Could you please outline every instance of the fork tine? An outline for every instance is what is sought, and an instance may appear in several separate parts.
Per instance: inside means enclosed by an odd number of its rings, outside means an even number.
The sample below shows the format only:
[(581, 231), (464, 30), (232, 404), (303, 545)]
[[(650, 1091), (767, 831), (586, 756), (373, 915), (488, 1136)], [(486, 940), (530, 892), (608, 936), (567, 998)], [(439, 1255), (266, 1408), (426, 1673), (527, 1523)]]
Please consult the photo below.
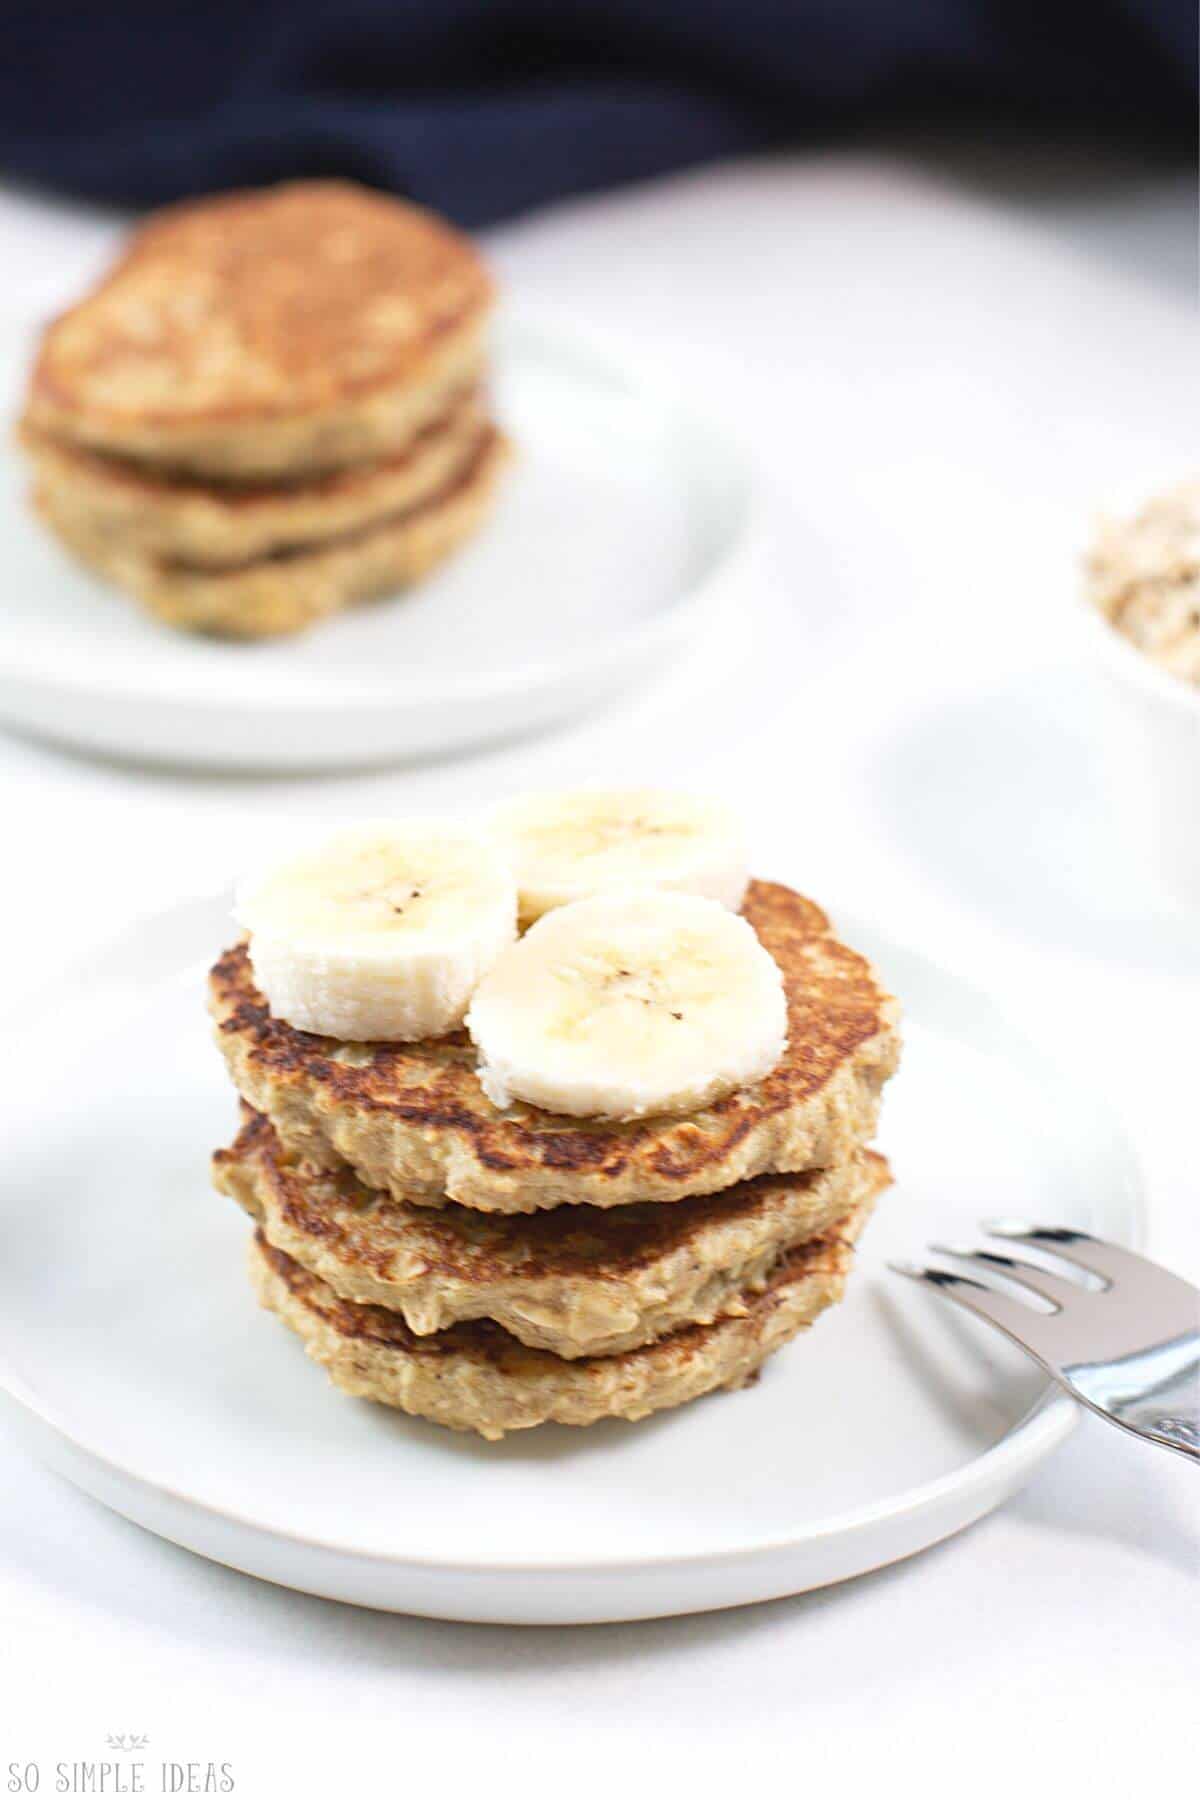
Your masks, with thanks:
[(1042, 1226), (1018, 1219), (995, 1219), (982, 1221), (982, 1229), (990, 1235), (1044, 1249), (1112, 1283), (1122, 1276), (1136, 1273), (1143, 1276), (1150, 1271), (1167, 1274), (1146, 1259), (1087, 1233), (1070, 1228)]
[(1031, 1340), (1031, 1332), (1036, 1333), (1049, 1322), (1050, 1315), (1035, 1312), (1032, 1308), (969, 1277), (930, 1266), (901, 1262), (893, 1262), (888, 1265), (897, 1273), (933, 1287), (966, 1309), (996, 1326), (1027, 1350), (1040, 1357)]
[(1082, 1298), (1088, 1291), (1078, 1283), (1054, 1274), (1027, 1261), (985, 1249), (973, 1250), (935, 1243), (929, 1247), (935, 1252), (987, 1269), (995, 1269), (1007, 1279), (1051, 1302), (1057, 1311), (1073, 1299)]
[(1150, 1259), (1083, 1232), (1063, 1227), (1038, 1226), (1017, 1220), (986, 1221), (983, 1227), (989, 1234), (1036, 1246), (1079, 1266), (1104, 1281), (1110, 1288), (1119, 1287), (1125, 1298), (1152, 1299), (1160, 1311), (1177, 1310), (1189, 1323), (1189, 1330), (1197, 1317), (1197, 1290), (1184, 1279)]

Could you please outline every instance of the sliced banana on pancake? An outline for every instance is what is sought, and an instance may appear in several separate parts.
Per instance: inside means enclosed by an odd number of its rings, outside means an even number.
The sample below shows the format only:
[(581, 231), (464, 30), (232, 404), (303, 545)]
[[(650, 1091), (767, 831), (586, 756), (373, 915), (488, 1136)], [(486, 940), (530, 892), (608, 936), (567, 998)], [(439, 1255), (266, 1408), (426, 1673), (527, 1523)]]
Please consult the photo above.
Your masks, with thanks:
[(452, 826), (426, 821), (373, 821), (349, 827), (272, 865), (241, 884), (234, 913), (250, 936), (250, 956), (257, 982), (275, 1016), (298, 1029), (349, 1041), (412, 1041), (441, 1036), (459, 1026), (479, 980), (516, 936), (516, 888), (510, 869), (494, 848)]
[(488, 821), (490, 833), (512, 862), (517, 877), (522, 922), (530, 922), (556, 907), (597, 894), (637, 885), (699, 894), (737, 911), (748, 886), (748, 858), (741, 828), (733, 811), (717, 800), (661, 789), (633, 788), (609, 790), (569, 790), (525, 795), (495, 808)]
[(781, 971), (745, 920), (703, 896), (640, 890), (575, 902), (552, 910), (500, 956), (475, 993), (466, 1022), (480, 1055), (479, 1078), (487, 1097), (502, 1108), (517, 1099), (560, 1114), (620, 1120), (699, 1108), (768, 1074), (786, 1047), (787, 1012)]

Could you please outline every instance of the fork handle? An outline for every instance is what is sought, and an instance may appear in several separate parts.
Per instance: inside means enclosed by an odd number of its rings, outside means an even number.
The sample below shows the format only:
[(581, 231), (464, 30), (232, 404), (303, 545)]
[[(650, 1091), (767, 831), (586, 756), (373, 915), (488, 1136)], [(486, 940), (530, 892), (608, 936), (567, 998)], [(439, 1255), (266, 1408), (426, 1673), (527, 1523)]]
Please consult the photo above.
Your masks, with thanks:
[(1101, 1403), (1080, 1390), (1073, 1382), (1066, 1383), (1070, 1392), (1098, 1414), (1137, 1436), (1175, 1451), (1200, 1463), (1200, 1399), (1196, 1391), (1196, 1378), (1193, 1370), (1190, 1380), (1186, 1372), (1177, 1382), (1164, 1384), (1156, 1393)]

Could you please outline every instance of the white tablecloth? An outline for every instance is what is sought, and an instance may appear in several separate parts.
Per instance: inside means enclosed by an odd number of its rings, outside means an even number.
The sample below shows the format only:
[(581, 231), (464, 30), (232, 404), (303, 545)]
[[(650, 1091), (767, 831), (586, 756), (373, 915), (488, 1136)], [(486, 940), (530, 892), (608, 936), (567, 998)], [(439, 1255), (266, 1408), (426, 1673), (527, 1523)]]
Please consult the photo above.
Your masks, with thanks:
[[(13, 1005), (88, 939), (237, 867), (268, 815), (452, 804), (551, 779), (633, 774), (729, 790), (749, 809), (761, 867), (878, 913), (889, 929), (1002, 993), (1074, 1063), (1095, 1071), (1123, 1109), (1147, 1170), (1153, 1252), (1200, 1278), (1195, 1132), (1200, 933), (1173, 913), (1140, 860), (1116, 724), (1082, 666), (1067, 610), (1071, 552), (1096, 501), (1195, 464), (1189, 196), (1181, 183), (1144, 170), (965, 158), (933, 170), (918, 158), (830, 155), (704, 174), (575, 206), (495, 234), (491, 248), (507, 286), (633, 337), (724, 415), (759, 460), (772, 495), (773, 567), (730, 630), (623, 705), (534, 745), (348, 780), (253, 782), (105, 766), (0, 736), (9, 854), (0, 907)], [(55, 1764), (101, 1759), (108, 1733), (148, 1733), (150, 1758), (232, 1763), (237, 1794), (647, 1791), (767, 1783), (787, 1794), (810, 1788), (1127, 1795), (1194, 1784), (1199, 1490), (1194, 1468), (1087, 1421), (1022, 1495), (967, 1534), (913, 1561), (831, 1591), (722, 1615), (574, 1632), (475, 1628), (370, 1614), (267, 1587), (160, 1542), (76, 1493), (0, 1440), (0, 1777), (34, 1759), (54, 1792)], [(112, 220), (0, 194), (0, 242), (9, 308), (49, 308), (83, 282), (117, 228)]]

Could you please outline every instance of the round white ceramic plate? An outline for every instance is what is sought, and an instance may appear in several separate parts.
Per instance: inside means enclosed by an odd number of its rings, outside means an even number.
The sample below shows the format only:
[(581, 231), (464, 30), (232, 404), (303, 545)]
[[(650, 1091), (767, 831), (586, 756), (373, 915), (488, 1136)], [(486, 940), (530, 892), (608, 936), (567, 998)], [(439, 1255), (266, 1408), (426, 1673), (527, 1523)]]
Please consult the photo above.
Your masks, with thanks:
[[(16, 450), (5, 449), (0, 468), (0, 534), (5, 570), (5, 630), (0, 636), (0, 721), (83, 749), (121, 757), (217, 767), (280, 770), (362, 765), (438, 753), (568, 718), (653, 670), (678, 651), (735, 585), (752, 536), (750, 477), (726, 435), (658, 386), (638, 360), (544, 322), (507, 317), (496, 329), (494, 403), (518, 450), (492, 516), (477, 538), (426, 582), (405, 594), (351, 610), (294, 639), (253, 645), (216, 642), (171, 631), (76, 566), (41, 529), (28, 507), (26, 471)], [(9, 411), (17, 408), (32, 338), (8, 325), (0, 346)]]
[(888, 1095), (881, 1138), (898, 1178), (868, 1230), (846, 1300), (770, 1363), (758, 1385), (639, 1423), (543, 1428), (488, 1445), (338, 1394), (281, 1324), (254, 1304), (243, 1269), (248, 1222), (207, 1184), (207, 1153), (231, 1135), (236, 1106), (203, 1016), (203, 965), (229, 935), (227, 901), (210, 897), (143, 923), (7, 1032), (3, 1080), (11, 1120), (0, 1216), (0, 1379), (37, 1450), (76, 1484), (133, 1520), (204, 1555), (282, 1584), (365, 1605), (467, 1620), (562, 1623), (637, 1618), (731, 1606), (828, 1584), (909, 1555), (970, 1523), (1013, 1491), (1073, 1427), (1075, 1408), (1005, 1341), (886, 1271), (887, 1257), (920, 1252), (930, 1236), (970, 1233), (982, 1215), (1023, 1213), (1089, 1228), (1127, 1243), (1140, 1238), (1135, 1168), (1103, 1102), (1078, 1090), (980, 995), (848, 918), (846, 934), (876, 958), (907, 1006), (905, 1062)]

